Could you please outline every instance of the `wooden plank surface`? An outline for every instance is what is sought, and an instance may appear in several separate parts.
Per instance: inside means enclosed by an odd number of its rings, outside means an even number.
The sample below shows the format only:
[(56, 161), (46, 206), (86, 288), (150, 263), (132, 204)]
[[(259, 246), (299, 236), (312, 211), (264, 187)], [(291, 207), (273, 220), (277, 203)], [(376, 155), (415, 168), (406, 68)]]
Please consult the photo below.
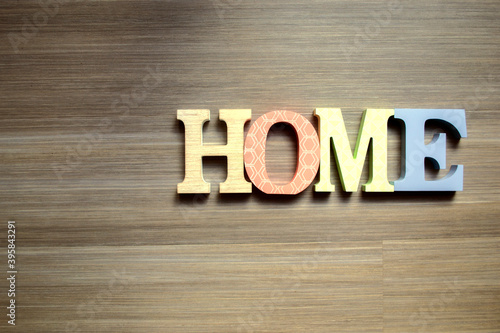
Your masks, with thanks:
[[(500, 1), (486, 0), (360, 1), (328, 0), (106, 1), (63, 1), (44, 10), (38, 0), (0, 2), (0, 194), (1, 252), (7, 253), (7, 220), (15, 220), (17, 233), (16, 328), (7, 325), (8, 283), (0, 285), (1, 331), (40, 332), (500, 332), (500, 181), (499, 98), (500, 84)], [(350, 140), (354, 143), (364, 108), (466, 108), (468, 139), (448, 140), (447, 164), (465, 165), (463, 193), (343, 193), (335, 166), (331, 177), (338, 190), (330, 194), (314, 193), (312, 187), (295, 197), (268, 196), (256, 190), (247, 195), (218, 194), (218, 184), (226, 178), (225, 159), (205, 158), (204, 177), (213, 184), (211, 195), (177, 195), (176, 186), (184, 178), (184, 128), (175, 116), (178, 109), (210, 109), (212, 121), (204, 129), (207, 143), (225, 143), (226, 126), (217, 122), (219, 109), (252, 109), (252, 120), (268, 111), (285, 109), (301, 113), (317, 126), (312, 114), (315, 107), (342, 107)], [(271, 179), (285, 184), (293, 175), (296, 156), (293, 130), (277, 126), (269, 136), (267, 161)], [(401, 131), (397, 123), (389, 123), (389, 179), (399, 178)], [(7, 272), (6, 255), (0, 269)], [(428, 128), (428, 141), (436, 127)], [(441, 177), (445, 170), (427, 177)], [(365, 167), (362, 182), (369, 177)]]

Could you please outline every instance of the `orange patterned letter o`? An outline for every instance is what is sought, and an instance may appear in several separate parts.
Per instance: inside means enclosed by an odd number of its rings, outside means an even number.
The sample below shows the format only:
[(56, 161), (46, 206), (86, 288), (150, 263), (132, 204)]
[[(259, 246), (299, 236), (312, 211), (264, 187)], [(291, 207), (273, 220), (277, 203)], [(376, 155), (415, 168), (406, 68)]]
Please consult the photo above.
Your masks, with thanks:
[[(299, 193), (306, 189), (313, 181), (319, 168), (320, 154), (320, 148), (318, 134), (310, 122), (304, 117), (297, 113), (289, 111), (273, 111), (260, 116), (251, 127), (245, 140), (244, 159), (246, 172), (254, 185), (263, 192), (267, 194), (285, 194), (294, 195)], [(296, 133), (298, 142), (298, 161), (295, 174), (291, 182), (285, 185), (276, 185), (272, 183), (267, 174), (265, 162), (265, 152), (267, 135), (272, 125), (280, 122), (287, 123), (293, 127)]]

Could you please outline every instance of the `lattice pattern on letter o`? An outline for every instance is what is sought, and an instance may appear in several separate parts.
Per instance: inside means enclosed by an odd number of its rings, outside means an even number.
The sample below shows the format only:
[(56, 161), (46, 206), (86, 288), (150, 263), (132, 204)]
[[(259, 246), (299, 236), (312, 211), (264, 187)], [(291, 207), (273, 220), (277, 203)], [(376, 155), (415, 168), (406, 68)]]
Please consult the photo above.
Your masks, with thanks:
[[(320, 148), (319, 139), (316, 131), (310, 122), (304, 117), (297, 113), (289, 111), (273, 111), (265, 114), (257, 119), (250, 129), (246, 138), (244, 153), (245, 169), (250, 179), (257, 188), (267, 194), (298, 194), (307, 188), (314, 179), (319, 168), (320, 154)], [(293, 127), (296, 133), (298, 141), (298, 161), (295, 174), (291, 182), (285, 185), (276, 185), (272, 183), (268, 176), (265, 164), (265, 151), (267, 136), (268, 132), (273, 125), (280, 122), (288, 123)]]

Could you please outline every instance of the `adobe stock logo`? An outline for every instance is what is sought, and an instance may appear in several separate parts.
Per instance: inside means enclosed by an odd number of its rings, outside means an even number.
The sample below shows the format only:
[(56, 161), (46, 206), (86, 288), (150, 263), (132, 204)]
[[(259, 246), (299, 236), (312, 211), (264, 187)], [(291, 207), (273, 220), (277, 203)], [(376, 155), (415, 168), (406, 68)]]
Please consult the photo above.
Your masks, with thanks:
[[(319, 134), (310, 122), (300, 114), (289, 111), (272, 111), (261, 116), (251, 126), (245, 139), (244, 136), (244, 124), (251, 119), (251, 109), (220, 109), (219, 118), (227, 124), (227, 145), (204, 145), (203, 140), (202, 129), (205, 122), (210, 120), (210, 109), (177, 110), (177, 118), (185, 125), (185, 178), (177, 187), (177, 193), (210, 193), (210, 184), (203, 180), (202, 156), (227, 156), (227, 180), (220, 184), (220, 193), (252, 193), (252, 184), (264, 193), (272, 194), (295, 195), (305, 190), (313, 182), (319, 170), (319, 182), (315, 184), (314, 190), (318, 192), (331, 192), (336, 189), (330, 180), (330, 155), (334, 153), (344, 191), (357, 192), (363, 167), (369, 150), (371, 151), (369, 162), (370, 177), (367, 183), (362, 186), (363, 191), (371, 192), (418, 191), (463, 191), (463, 165), (452, 165), (447, 175), (441, 179), (429, 181), (425, 179), (425, 159), (429, 158), (436, 169), (446, 169), (446, 133), (436, 133), (429, 145), (424, 143), (425, 125), (428, 120), (438, 120), (457, 139), (467, 136), (465, 110), (459, 109), (367, 109), (363, 115), (354, 152), (352, 152), (341, 111), (337, 108), (316, 108), (314, 114), (318, 120)], [(267, 135), (271, 127), (277, 123), (286, 123), (292, 126), (296, 132), (298, 143), (298, 158), (295, 175), (287, 185), (276, 185), (269, 178), (266, 169), (265, 154)], [(403, 125), (402, 154), (402, 167), (400, 179), (390, 183), (387, 178), (387, 124), (390, 117), (401, 120)], [(245, 170), (251, 183), (244, 178)]]

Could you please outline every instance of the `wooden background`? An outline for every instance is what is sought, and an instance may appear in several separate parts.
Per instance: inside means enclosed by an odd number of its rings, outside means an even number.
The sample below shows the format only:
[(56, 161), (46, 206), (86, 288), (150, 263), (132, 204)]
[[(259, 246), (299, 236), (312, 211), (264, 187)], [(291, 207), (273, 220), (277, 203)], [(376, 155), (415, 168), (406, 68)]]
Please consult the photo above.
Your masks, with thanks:
[[(500, 210), (499, 206), (500, 4), (498, 0), (467, 1), (463, 0), (383, 1), (365, 0), (189, 1), (69, 0), (50, 6), (48, 16), (37, 1), (2, 0), (0, 4), (0, 190), (1, 252), (6, 253), (7, 220), (17, 221), (17, 327), (7, 325), (7, 284), (4, 278), (0, 291), (0, 331), (42, 332), (500, 332)], [(218, 195), (218, 182), (225, 180), (225, 159), (206, 159), (205, 178), (212, 183), (212, 195), (176, 195), (176, 185), (184, 178), (184, 128), (176, 119), (176, 109), (211, 108), (212, 120), (206, 127), (206, 143), (224, 143), (225, 125), (217, 122), (219, 108), (252, 108), (253, 120), (267, 111), (285, 109), (299, 112), (317, 125), (312, 115), (314, 107), (342, 107), (351, 142), (355, 140), (364, 108), (466, 108), (468, 138), (449, 143), (447, 163), (465, 165), (464, 192), (406, 194), (314, 193), (312, 187), (295, 197), (266, 196), (255, 189), (252, 195)], [(275, 182), (287, 182), (294, 172), (294, 134), (289, 128), (276, 126), (269, 137), (268, 167)], [(390, 180), (399, 178), (401, 130), (391, 123), (389, 148)], [(6, 255), (2, 255), (1, 269), (6, 276)], [(331, 178), (340, 189), (335, 167)], [(429, 178), (443, 175), (429, 172)]]

